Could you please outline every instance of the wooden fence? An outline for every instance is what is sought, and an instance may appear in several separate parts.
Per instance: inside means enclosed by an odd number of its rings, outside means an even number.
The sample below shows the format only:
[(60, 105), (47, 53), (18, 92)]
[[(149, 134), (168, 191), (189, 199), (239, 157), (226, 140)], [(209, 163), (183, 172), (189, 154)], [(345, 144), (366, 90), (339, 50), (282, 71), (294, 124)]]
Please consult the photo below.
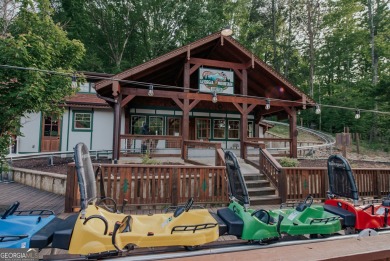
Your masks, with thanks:
[[(164, 206), (175, 205), (186, 202), (189, 197), (194, 197), (195, 202), (207, 204), (222, 203), (228, 203), (228, 193), (225, 170), (225, 166), (195, 166), (173, 165), (174, 166), (154, 165), (118, 164), (102, 164), (101, 166), (105, 184), (106, 192), (106, 196), (113, 198), (121, 206), (123, 199), (127, 199), (129, 205), (159, 205)], [(77, 176), (74, 163), (68, 165), (68, 173), (65, 200), (65, 212), (72, 212), (78, 209), (80, 205), (79, 188), (77, 182)], [(94, 164), (95, 169), (98, 164)]]
[[(282, 168), (279, 178), (284, 179), (283, 186), (279, 186), (279, 193), (286, 196), (282, 197), (283, 203), (287, 200), (296, 200), (305, 198), (309, 194), (315, 198), (322, 199), (326, 198), (326, 194), (328, 190), (328, 183), (327, 168)], [(353, 171), (360, 197), (375, 197), (380, 198), (389, 194), (390, 192), (390, 169), (380, 169), (374, 168), (370, 169), (366, 168), (354, 168)]]

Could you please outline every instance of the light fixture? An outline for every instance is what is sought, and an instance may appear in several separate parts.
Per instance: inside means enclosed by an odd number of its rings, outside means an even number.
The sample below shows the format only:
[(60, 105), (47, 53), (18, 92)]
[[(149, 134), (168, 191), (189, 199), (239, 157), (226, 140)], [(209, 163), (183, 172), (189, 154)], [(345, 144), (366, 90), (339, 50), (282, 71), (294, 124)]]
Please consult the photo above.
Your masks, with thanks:
[(297, 113), (299, 116), (301, 113), (301, 112), (298, 108)]
[(231, 28), (229, 24), (227, 27), (226, 25), (226, 27), (222, 29), (221, 34), (221, 35), (226, 37), (231, 35), (233, 34), (233, 30)]
[(267, 98), (266, 101), (265, 109), (268, 110), (269, 110), (271, 106), (270, 103), (270, 99)]
[(217, 93), (215, 90), (213, 93), (212, 101), (213, 103), (217, 103), (218, 99), (217, 97)]
[(360, 110), (357, 109), (355, 112), (355, 119), (360, 119), (361, 115), (360, 114)]
[(148, 96), (153, 96), (154, 95), (153, 86), (154, 85), (150, 85), (149, 87)]
[(78, 87), (77, 82), (77, 78), (75, 74), (73, 74), (72, 77), (72, 82), (71, 86), (74, 90), (75, 89)]
[(315, 112), (316, 114), (320, 114), (321, 113), (321, 109), (319, 104), (314, 105), (316, 106)]

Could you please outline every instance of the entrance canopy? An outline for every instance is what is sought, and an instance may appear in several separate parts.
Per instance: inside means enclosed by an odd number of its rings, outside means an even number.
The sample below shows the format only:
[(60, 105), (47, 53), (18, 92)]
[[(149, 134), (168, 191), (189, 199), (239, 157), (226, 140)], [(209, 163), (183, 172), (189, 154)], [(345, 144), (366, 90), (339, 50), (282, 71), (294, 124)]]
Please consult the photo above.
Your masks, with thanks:
[[(290, 153), (292, 157), (297, 157), (297, 145), (296, 112), (298, 108), (313, 106), (315, 102), (298, 88), (232, 38), (223, 36), (219, 33), (215, 33), (145, 63), (129, 69), (113, 76), (110, 80), (104, 80), (96, 83), (96, 91), (114, 106), (115, 115), (114, 124), (114, 153), (119, 154), (121, 117), (121, 108), (124, 108), (128, 119), (131, 114), (129, 108), (145, 108), (159, 110), (180, 110), (181, 124), (180, 135), (182, 139), (182, 151), (184, 151), (184, 141), (191, 140), (189, 127), (190, 123), (189, 118), (192, 111), (229, 114), (234, 113), (240, 113), (239, 139), (241, 143), (240, 150), (241, 158), (244, 154), (244, 144), (248, 137), (248, 114), (254, 119), (255, 131), (259, 129), (260, 120), (265, 116), (276, 115), (281, 119), (288, 118), (290, 122)], [(113, 159), (117, 159), (116, 154)], [(256, 137), (260, 136), (257, 132)]]
[[(127, 82), (125, 81), (135, 81), (156, 84), (153, 90), (161, 90), (179, 92), (183, 92), (183, 88), (189, 88), (195, 92), (199, 89), (199, 74), (202, 69), (215, 69), (224, 73), (228, 72), (232, 72), (234, 80), (233, 94), (238, 95), (264, 98), (261, 103), (265, 105), (265, 98), (271, 99), (271, 110), (267, 111), (263, 110), (261, 115), (270, 114), (274, 114), (281, 111), (284, 112), (282, 107), (274, 108), (273, 105), (286, 106), (290, 107), (295, 106), (302, 107), (301, 102), (311, 104), (315, 102), (299, 89), (268, 65), (246, 49), (239, 43), (231, 37), (223, 37), (219, 32), (211, 35), (189, 44), (157, 58), (122, 72), (112, 77), (114, 80), (106, 80), (96, 83), (96, 91), (103, 96), (114, 96), (127, 88), (135, 88), (148, 90), (148, 86), (143, 86)], [(277, 99), (300, 102), (296, 104), (273, 101), (272, 99)], [(222, 99), (218, 97), (219, 102), (229, 101), (229, 99)], [(119, 82), (120, 87), (118, 88), (115, 80), (124, 80)], [(173, 87), (183, 87), (181, 88), (171, 88)], [(134, 91), (130, 94), (136, 94)], [(188, 79), (186, 74), (189, 74)]]

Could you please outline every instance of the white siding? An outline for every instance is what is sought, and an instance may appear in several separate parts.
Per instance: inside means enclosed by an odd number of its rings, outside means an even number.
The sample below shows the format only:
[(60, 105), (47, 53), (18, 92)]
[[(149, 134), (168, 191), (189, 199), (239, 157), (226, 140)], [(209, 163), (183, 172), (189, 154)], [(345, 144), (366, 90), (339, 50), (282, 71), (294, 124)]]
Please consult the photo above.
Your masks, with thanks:
[[(92, 146), (92, 150), (112, 150), (113, 136), (114, 114), (112, 109), (107, 109), (103, 110), (95, 109), (94, 114), (93, 127)], [(122, 126), (124, 126), (124, 112), (122, 112)]]
[(40, 141), (41, 117), (41, 113), (30, 113), (25, 115), (27, 116), (21, 118), (21, 125), (22, 125), (21, 129), (22, 136), (18, 136), (18, 153), (25, 153), (38, 152), (39, 150)]

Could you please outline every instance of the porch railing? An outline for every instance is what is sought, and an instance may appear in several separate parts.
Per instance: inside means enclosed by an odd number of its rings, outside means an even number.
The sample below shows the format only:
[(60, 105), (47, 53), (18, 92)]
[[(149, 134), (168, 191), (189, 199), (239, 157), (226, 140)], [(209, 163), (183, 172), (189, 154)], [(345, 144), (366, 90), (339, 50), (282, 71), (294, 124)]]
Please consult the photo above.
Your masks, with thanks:
[(163, 156), (167, 157), (171, 156), (175, 156), (179, 157), (181, 153), (182, 141), (182, 136), (156, 135), (139, 135), (125, 134), (120, 136), (121, 140), (121, 157), (125, 157), (138, 156), (141, 154), (145, 154), (147, 153), (154, 157), (159, 156)]
[(292, 146), (292, 139), (288, 138), (262, 138), (252, 137), (247, 139), (250, 143), (251, 142), (263, 143), (264, 145), (273, 156), (284, 156), (288, 157), (291, 156)]
[[(215, 166), (225, 166), (224, 153), (221, 146), (221, 143), (217, 143), (205, 141), (194, 141), (186, 140), (185, 142), (184, 140), (183, 159), (187, 162), (197, 164), (202, 164), (195, 158), (206, 157), (214, 157), (214, 162)], [(189, 152), (190, 148), (193, 152), (197, 149), (201, 149), (199, 155), (189, 155)], [(207, 155), (209, 154), (207, 150), (208, 149), (214, 150), (213, 155)]]
[[(116, 164), (103, 164), (101, 165), (106, 191), (106, 197), (112, 197), (120, 206), (125, 198), (127, 199), (129, 206), (133, 205), (142, 206), (158, 205), (163, 206), (175, 205), (186, 202), (189, 197), (194, 197), (195, 202), (207, 204), (224, 203), (228, 203), (228, 193), (225, 170), (225, 166), (196, 166), (172, 165), (168, 166), (158, 165)], [(79, 190), (77, 183), (77, 176), (74, 163), (68, 164), (68, 173), (65, 200), (65, 212), (72, 212), (76, 210), (80, 207)], [(98, 164), (94, 164), (95, 169)]]

